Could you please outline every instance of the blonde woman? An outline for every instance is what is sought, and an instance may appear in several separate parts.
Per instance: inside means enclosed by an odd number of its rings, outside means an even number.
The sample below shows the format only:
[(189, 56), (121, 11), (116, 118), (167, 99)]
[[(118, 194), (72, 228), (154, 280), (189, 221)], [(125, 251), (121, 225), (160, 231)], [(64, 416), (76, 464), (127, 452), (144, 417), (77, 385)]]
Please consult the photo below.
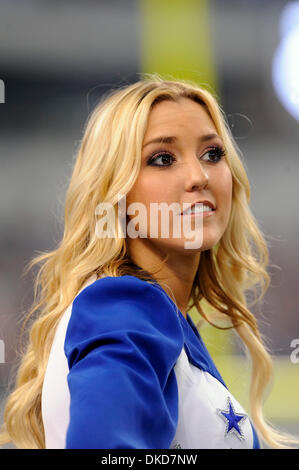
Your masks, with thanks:
[[(260, 448), (265, 441), (270, 447), (286, 447), (298, 441), (275, 430), (264, 421), (262, 410), (263, 393), (271, 377), (271, 359), (263, 344), (256, 320), (246, 305), (246, 293), (259, 287), (265, 292), (270, 281), (266, 269), (268, 259), (267, 246), (248, 206), (250, 191), (247, 176), (221, 110), (215, 98), (206, 90), (190, 82), (165, 80), (154, 75), (110, 93), (96, 108), (88, 121), (75, 164), (66, 199), (64, 236), (57, 249), (33, 259), (29, 267), (41, 262), (35, 285), (35, 301), (29, 316), (36, 312), (37, 316), (31, 327), (27, 350), (22, 357), (17, 376), (15, 389), (7, 399), (0, 443), (11, 441), (19, 448)], [(252, 362), (252, 378), (250, 392), (250, 415), (242, 407), (228, 389), (207, 350), (188, 312), (193, 305), (209, 321), (202, 300), (214, 310), (242, 339)], [(159, 204), (174, 210), (155, 213)], [(141, 215), (136, 224), (136, 206)], [(182, 229), (178, 237), (174, 227)], [(164, 228), (172, 228), (165, 237)]]

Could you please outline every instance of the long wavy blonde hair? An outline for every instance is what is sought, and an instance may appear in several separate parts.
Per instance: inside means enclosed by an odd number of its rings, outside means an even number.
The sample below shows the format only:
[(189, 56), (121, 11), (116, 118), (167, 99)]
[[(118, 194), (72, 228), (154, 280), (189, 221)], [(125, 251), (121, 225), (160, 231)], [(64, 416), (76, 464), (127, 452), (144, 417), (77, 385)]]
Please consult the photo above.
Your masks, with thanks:
[(277, 431), (264, 420), (262, 409), (264, 392), (272, 376), (272, 364), (270, 355), (263, 343), (255, 317), (248, 309), (246, 295), (249, 291), (256, 294), (259, 287), (261, 300), (269, 284), (269, 276), (266, 270), (268, 262), (268, 252), (266, 243), (249, 208), (250, 192), (249, 182), (224, 114), (215, 97), (207, 90), (187, 80), (165, 80), (156, 74), (144, 77), (136, 83), (111, 90), (96, 107), (88, 119), (80, 145), (66, 196), (64, 232), (58, 247), (50, 252), (42, 252), (29, 263), (27, 271), (34, 266), (40, 264), (34, 285), (34, 301), (24, 325), (30, 320), (31, 326), (26, 330), (29, 334), (25, 350), (21, 350), (15, 388), (7, 398), (0, 444), (12, 442), (19, 448), (46, 448), (41, 409), (42, 387), (48, 359), (57, 325), (62, 315), (91, 275), (103, 276), (116, 276), (131, 274), (150, 281), (154, 275), (142, 270), (129, 259), (125, 238), (115, 235), (114, 239), (96, 237), (95, 228), (97, 222), (96, 208), (100, 202), (108, 202), (114, 206), (116, 219), (119, 224), (116, 208), (119, 194), (126, 195), (132, 187), (138, 176), (141, 162), (141, 150), (150, 111), (155, 104), (163, 100), (176, 100), (184, 96), (201, 104), (211, 117), (226, 149), (226, 158), (232, 174), (233, 182), (232, 208), (229, 223), (216, 249), (211, 249), (201, 253), (200, 261), (190, 297), (190, 308), (195, 306), (203, 318), (210, 322), (203, 307), (203, 301), (229, 320), (231, 325), (241, 338), (252, 363), (250, 395), (250, 412), (260, 438), (272, 448), (286, 447), (298, 440)]

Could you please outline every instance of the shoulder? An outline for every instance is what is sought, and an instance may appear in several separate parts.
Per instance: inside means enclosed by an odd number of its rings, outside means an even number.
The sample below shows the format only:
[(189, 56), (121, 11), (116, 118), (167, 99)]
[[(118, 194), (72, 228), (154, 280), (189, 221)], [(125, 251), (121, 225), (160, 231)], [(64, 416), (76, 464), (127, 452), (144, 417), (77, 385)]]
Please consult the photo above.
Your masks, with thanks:
[(103, 337), (110, 341), (113, 337), (119, 341), (126, 341), (133, 336), (135, 341), (155, 338), (169, 346), (176, 344), (179, 352), (184, 343), (182, 326), (175, 306), (161, 288), (148, 282), (129, 275), (117, 277), (105, 277), (97, 280), (83, 289), (74, 299), (66, 337), (68, 346), (92, 340), (94, 342), (96, 338)]
[(102, 278), (85, 287), (74, 300), (64, 346), (69, 368), (67, 379), (70, 395), (70, 418), (66, 441), (66, 448), (169, 448), (174, 435), (178, 417), (178, 388), (174, 368), (184, 344), (182, 327), (174, 305), (162, 288), (134, 277), (128, 276)]
[[(117, 317), (118, 321), (123, 320), (129, 321), (134, 317), (133, 312), (138, 312), (138, 316), (150, 317), (153, 321), (157, 317), (163, 324), (163, 319), (172, 318), (179, 318), (175, 307), (161, 287), (140, 279), (134, 276), (126, 275), (125, 276), (113, 277), (108, 276), (97, 280), (82, 290), (76, 297), (73, 302), (72, 309), (72, 316), (101, 317), (101, 315)], [(132, 314), (128, 316), (128, 311)]]
[(107, 276), (99, 279), (93, 282), (82, 290), (76, 297), (73, 304), (77, 304), (86, 301), (98, 300), (105, 301), (112, 298), (116, 301), (129, 302), (135, 299), (147, 297), (145, 299), (158, 299), (167, 303), (167, 299), (160, 288), (158, 286), (131, 275), (126, 275), (117, 277)]

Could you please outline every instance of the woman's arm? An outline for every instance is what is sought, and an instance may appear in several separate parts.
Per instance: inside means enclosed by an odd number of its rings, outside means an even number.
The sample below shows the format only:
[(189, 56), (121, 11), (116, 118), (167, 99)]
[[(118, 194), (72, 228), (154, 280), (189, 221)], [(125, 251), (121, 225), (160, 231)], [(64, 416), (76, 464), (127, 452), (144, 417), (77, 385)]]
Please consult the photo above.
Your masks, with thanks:
[(73, 302), (73, 309), (66, 336), (65, 351), (70, 369), (68, 379), (70, 394), (70, 419), (66, 441), (66, 448), (95, 448), (102, 449), (131, 448), (169, 448), (176, 431), (178, 416), (178, 394), (176, 378), (173, 368), (183, 346), (183, 335), (177, 313), (164, 294), (154, 286), (132, 276), (107, 277), (97, 281), (82, 291)]

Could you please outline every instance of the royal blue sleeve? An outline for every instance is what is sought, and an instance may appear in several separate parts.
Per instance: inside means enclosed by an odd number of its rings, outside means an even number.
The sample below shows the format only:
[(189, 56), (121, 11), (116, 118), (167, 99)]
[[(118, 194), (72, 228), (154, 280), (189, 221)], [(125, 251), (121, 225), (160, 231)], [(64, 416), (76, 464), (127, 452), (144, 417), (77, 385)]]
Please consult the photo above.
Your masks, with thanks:
[(75, 449), (93, 448), (98, 449), (152, 449), (169, 448), (175, 434), (178, 420), (178, 391), (175, 373), (173, 368), (182, 349), (184, 341), (180, 322), (175, 309), (161, 290), (147, 282), (129, 275), (120, 277), (106, 277), (98, 280), (83, 290), (74, 300), (65, 340), (65, 353), (69, 364), (68, 383), (70, 394), (70, 419), (66, 439), (66, 448)]

